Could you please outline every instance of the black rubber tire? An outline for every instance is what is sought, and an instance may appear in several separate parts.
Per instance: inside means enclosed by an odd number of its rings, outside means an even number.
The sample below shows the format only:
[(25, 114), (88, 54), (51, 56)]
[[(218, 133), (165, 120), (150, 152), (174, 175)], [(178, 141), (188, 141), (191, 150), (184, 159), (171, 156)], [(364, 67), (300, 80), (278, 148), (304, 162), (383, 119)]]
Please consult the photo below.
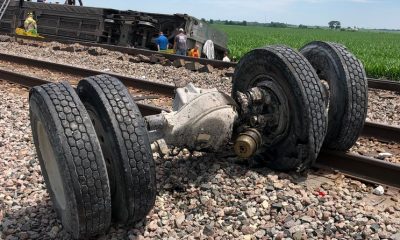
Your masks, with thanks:
[[(108, 177), (105, 163), (97, 137), (89, 117), (82, 103), (72, 87), (66, 82), (52, 83), (32, 88), (30, 92), (30, 117), (33, 137), (43, 176), (55, 209), (61, 220), (64, 227), (75, 238), (88, 238), (106, 232), (110, 226), (111, 218), (111, 197)], [(49, 160), (46, 156), (54, 156), (54, 161)], [(54, 176), (62, 176), (60, 178)]]
[(323, 89), (317, 75), (312, 67), (304, 57), (297, 52), (285, 46), (271, 46), (263, 48), (256, 49), (248, 53), (242, 57), (235, 70), (233, 78), (233, 83), (232, 96), (236, 99), (236, 92), (239, 91), (243, 92), (257, 84), (253, 80), (260, 76), (267, 76), (270, 78), (285, 91), (285, 95), (288, 100), (289, 111), (291, 112), (290, 123), (288, 133), (285, 138), (275, 144), (263, 147), (261, 156), (266, 162), (269, 167), (278, 170), (296, 170), (301, 171), (311, 166), (315, 161), (318, 155), (326, 133), (327, 121), (326, 110), (323, 100)]
[(113, 176), (112, 193), (112, 213), (114, 219), (121, 223), (131, 224), (141, 220), (146, 216), (153, 207), (155, 203), (156, 191), (156, 180), (155, 163), (153, 158), (147, 130), (144, 120), (137, 106), (127, 88), (116, 78), (106, 75), (100, 75), (86, 78), (80, 81), (77, 88), (79, 96), (91, 115), (92, 121), (98, 121), (94, 123), (96, 131), (102, 145), (103, 154), (110, 162), (110, 166), (109, 175)]
[(361, 62), (342, 45), (334, 43), (316, 41), (305, 45), (300, 51), (308, 60), (314, 68), (321, 79), (326, 80), (329, 84), (330, 99), (329, 104), (328, 132), (324, 144), (325, 148), (337, 150), (348, 150), (355, 144), (363, 128), (367, 114), (368, 106), (368, 83), (364, 68)]

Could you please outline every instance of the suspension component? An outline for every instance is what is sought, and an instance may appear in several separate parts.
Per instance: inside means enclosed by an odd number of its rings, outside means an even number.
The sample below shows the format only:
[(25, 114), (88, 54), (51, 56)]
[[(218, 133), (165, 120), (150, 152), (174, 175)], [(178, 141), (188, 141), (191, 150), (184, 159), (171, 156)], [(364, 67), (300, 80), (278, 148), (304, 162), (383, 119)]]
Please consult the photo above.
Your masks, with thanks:
[[(149, 130), (150, 138), (152, 142), (162, 139), (166, 144), (171, 145), (185, 147), (196, 150), (218, 151), (228, 143), (232, 135), (234, 124), (238, 116), (236, 103), (231, 97), (215, 89), (201, 89), (196, 87), (190, 83), (186, 87), (178, 88), (173, 104), (173, 111), (168, 113), (164, 112), (158, 115), (148, 116), (145, 118)], [(154, 145), (154, 150), (161, 149)]]

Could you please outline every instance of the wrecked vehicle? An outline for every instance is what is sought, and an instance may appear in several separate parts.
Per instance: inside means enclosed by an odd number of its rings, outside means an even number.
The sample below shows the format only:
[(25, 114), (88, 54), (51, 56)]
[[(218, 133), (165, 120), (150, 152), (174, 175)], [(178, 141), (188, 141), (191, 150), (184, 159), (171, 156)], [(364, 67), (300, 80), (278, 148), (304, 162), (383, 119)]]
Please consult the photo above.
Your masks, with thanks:
[(191, 150), (214, 152), (231, 148), (239, 158), (248, 159), (281, 171), (304, 171), (314, 164), (321, 149), (348, 150), (356, 141), (364, 125), (368, 104), (368, 83), (363, 65), (342, 45), (324, 42), (310, 42), (298, 52), (286, 46), (271, 46), (254, 50), (246, 54), (239, 62), (234, 72), (231, 95), (212, 89), (200, 89), (191, 84), (177, 89), (173, 104), (173, 111), (143, 117), (127, 88), (116, 78), (106, 75), (89, 77), (80, 81), (76, 90), (67, 82), (47, 84), (35, 87), (30, 92), (30, 119), (36, 149), (44, 178), (55, 209), (62, 221), (64, 228), (76, 238), (94, 236), (105, 232), (110, 228), (111, 219), (122, 224), (132, 224), (145, 218), (155, 204), (156, 190), (156, 175), (153, 151), (167, 154), (170, 146), (185, 147)]
[(172, 15), (140, 12), (128, 10), (124, 11), (112, 9), (59, 4), (42, 3), (19, 0), (0, 0), (0, 5), (6, 4), (4, 15), (0, 20), (0, 31), (12, 35), (17, 28), (22, 26), (26, 17), (29, 12), (33, 13), (38, 23), (38, 30), (39, 34), (47, 38), (57, 40), (66, 40), (88, 42), (117, 45), (154, 50), (157, 50), (155, 39), (161, 30), (173, 45), (174, 38), (178, 33), (179, 28), (183, 28), (188, 36), (188, 48), (193, 48), (196, 44), (202, 47), (207, 40), (212, 40), (214, 44), (216, 59), (222, 59), (224, 53), (227, 49), (227, 38), (226, 34), (213, 28), (206, 23), (186, 14), (176, 14)]

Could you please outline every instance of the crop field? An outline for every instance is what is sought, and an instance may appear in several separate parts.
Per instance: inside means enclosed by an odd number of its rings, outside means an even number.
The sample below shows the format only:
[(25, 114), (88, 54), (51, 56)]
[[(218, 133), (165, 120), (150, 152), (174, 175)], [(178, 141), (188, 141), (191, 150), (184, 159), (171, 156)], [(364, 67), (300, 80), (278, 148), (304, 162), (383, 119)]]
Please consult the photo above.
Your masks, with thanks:
[(400, 33), (378, 32), (368, 32), (360, 31), (356, 32), (344, 31), (337, 31), (325, 29), (309, 29), (287, 28), (254, 27), (248, 26), (214, 25), (216, 27), (226, 32), (229, 39), (228, 46), (231, 56), (239, 58), (252, 49), (267, 45), (278, 44), (283, 44), (298, 49), (310, 41), (319, 40), (337, 42), (343, 44), (363, 62), (369, 77), (390, 79), (395, 80), (400, 80)]

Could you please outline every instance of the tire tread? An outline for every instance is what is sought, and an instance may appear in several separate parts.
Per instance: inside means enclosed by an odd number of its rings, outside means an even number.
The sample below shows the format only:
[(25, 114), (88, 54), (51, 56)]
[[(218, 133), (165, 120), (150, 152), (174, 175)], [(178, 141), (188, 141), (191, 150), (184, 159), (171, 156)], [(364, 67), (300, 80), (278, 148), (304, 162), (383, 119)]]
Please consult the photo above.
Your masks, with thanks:
[(111, 199), (107, 173), (104, 160), (99, 152), (100, 146), (95, 136), (94, 129), (89, 120), (88, 115), (83, 105), (80, 101), (73, 88), (65, 81), (60, 83), (52, 83), (32, 88), (30, 95), (31, 98), (39, 97), (43, 99), (48, 108), (52, 108), (56, 114), (51, 116), (52, 120), (63, 131), (58, 133), (65, 144), (59, 147), (64, 151), (67, 161), (68, 171), (71, 178), (77, 205), (78, 215), (79, 223), (73, 223), (78, 225), (78, 229), (71, 229), (75, 232), (74, 236), (85, 237), (94, 236), (104, 232), (109, 228), (111, 220)]
[[(143, 219), (149, 212), (155, 204), (156, 190), (155, 164), (149, 142), (146, 125), (138, 108), (128, 90), (119, 80), (108, 75), (99, 75), (83, 79), (78, 86), (78, 91), (79, 95), (86, 94), (81, 88), (89, 88), (88, 84), (95, 88), (99, 95), (104, 95), (100, 99), (107, 110), (108, 120), (112, 126), (118, 144), (115, 145), (118, 149), (119, 154), (118, 159), (123, 166), (125, 172), (121, 172), (124, 176), (125, 183), (121, 187), (125, 187), (126, 202), (129, 215), (125, 223), (134, 223)], [(117, 122), (113, 125), (113, 118)]]

